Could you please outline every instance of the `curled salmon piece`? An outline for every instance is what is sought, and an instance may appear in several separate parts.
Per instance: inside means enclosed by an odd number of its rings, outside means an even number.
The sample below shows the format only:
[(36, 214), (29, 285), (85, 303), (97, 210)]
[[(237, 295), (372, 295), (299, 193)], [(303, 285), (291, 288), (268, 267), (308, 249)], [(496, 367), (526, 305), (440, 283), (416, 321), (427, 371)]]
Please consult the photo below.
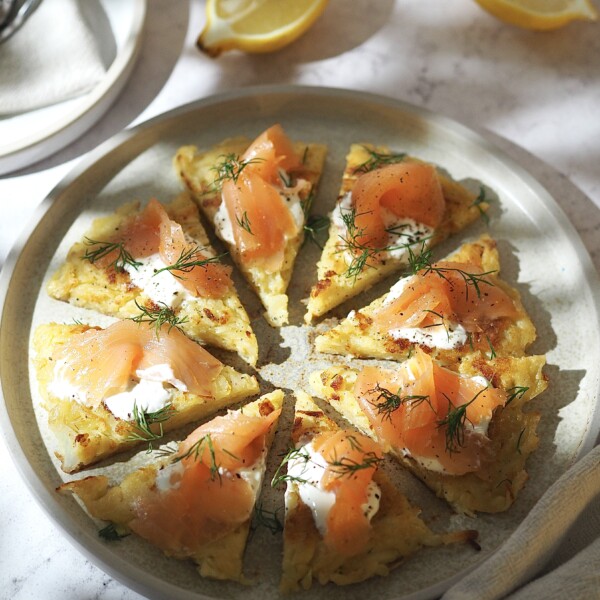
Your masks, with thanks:
[(232, 286), (231, 268), (212, 260), (210, 256), (192, 244), (187, 242), (182, 227), (171, 220), (161, 222), (160, 231), (159, 253), (165, 264), (170, 265), (187, 262), (189, 266), (171, 270), (171, 274), (177, 278), (183, 286), (195, 296), (214, 298), (222, 298)]
[(127, 320), (117, 322), (105, 329), (90, 329), (82, 333), (71, 336), (65, 344), (51, 357), (56, 364), (61, 364), (61, 376), (78, 389), (85, 390), (88, 403), (96, 407), (103, 399), (125, 391), (137, 370), (145, 370), (154, 366), (166, 364), (170, 366), (176, 379), (184, 384), (189, 392), (203, 396), (212, 396), (212, 384), (223, 368), (222, 364), (199, 345), (188, 338), (180, 331), (165, 324), (158, 331), (149, 324)]
[(424, 328), (440, 326), (447, 322), (461, 325), (469, 332), (481, 331), (486, 325), (500, 318), (517, 318), (519, 313), (513, 299), (501, 287), (494, 285), (493, 280), (488, 277), (491, 273), (484, 273), (480, 266), (468, 263), (441, 261), (430, 266), (409, 279), (400, 295), (389, 303), (385, 302), (373, 315), (373, 324), (379, 331), (386, 332), (400, 328)]
[(241, 479), (215, 476), (211, 469), (201, 462), (185, 469), (179, 477), (171, 477), (172, 488), (167, 492), (162, 493), (155, 491), (139, 499), (134, 506), (135, 518), (130, 521), (128, 525), (131, 530), (168, 553), (176, 556), (186, 549), (217, 539), (232, 529), (248, 520), (253, 510), (255, 496), (249, 484)]
[(181, 553), (182, 549), (195, 547), (199, 544), (217, 539), (249, 520), (252, 514), (257, 492), (238, 472), (242, 469), (252, 468), (263, 456), (267, 436), (280, 414), (281, 408), (265, 416), (254, 416), (233, 412), (202, 425), (181, 443), (175, 459), (181, 464), (181, 469), (172, 469), (168, 491), (155, 490), (137, 501), (134, 507), (135, 518), (128, 524), (131, 529), (168, 553)]
[(265, 417), (250, 416), (240, 412), (232, 412), (224, 416), (216, 418), (198, 428), (180, 444), (179, 456), (184, 458), (184, 462), (199, 461), (210, 467), (216, 465), (231, 470), (248, 467), (256, 461), (262, 451), (265, 436), (281, 413), (279, 408)]
[(286, 241), (298, 235), (301, 227), (296, 221), (288, 205), (290, 195), (297, 195), (303, 180), (298, 182), (296, 186), (290, 187), (287, 176), (289, 172), (301, 167), (301, 161), (295, 152), (292, 144), (280, 125), (274, 125), (259, 136), (248, 148), (242, 157), (235, 177), (224, 181), (222, 187), (222, 197), (231, 223), (234, 241), (244, 263), (258, 263), (271, 273), (280, 270), (283, 264)]
[(360, 553), (368, 543), (371, 532), (371, 525), (364, 509), (368, 501), (368, 489), (382, 457), (381, 449), (374, 441), (364, 435), (342, 430), (321, 433), (311, 441), (315, 450), (321, 454), (327, 463), (327, 467), (321, 481), (321, 486), (326, 490), (335, 493), (336, 499), (327, 517), (327, 529), (323, 540), (342, 556), (351, 556)]
[(105, 329), (90, 329), (82, 333), (71, 336), (65, 345), (53, 354), (52, 359), (56, 366), (61, 364), (61, 375), (72, 385), (87, 392), (87, 401), (95, 407), (106, 397), (118, 394), (126, 389), (131, 376), (142, 358), (144, 344), (140, 344), (140, 333), (144, 331), (133, 321), (120, 321)]
[(386, 229), (387, 225), (384, 210), (388, 211), (397, 218), (411, 219), (434, 229), (441, 223), (446, 209), (446, 205), (440, 181), (435, 168), (430, 164), (418, 162), (402, 162), (395, 164), (387, 165), (361, 175), (356, 182), (352, 191), (352, 201), (355, 211), (355, 225), (359, 234), (356, 241), (360, 244), (375, 248), (385, 248), (388, 244), (389, 235)]
[(280, 179), (279, 170), (290, 171), (301, 168), (302, 162), (294, 150), (293, 145), (280, 124), (275, 124), (259, 135), (250, 145), (243, 155), (243, 160), (253, 163), (253, 169), (264, 179), (272, 183), (278, 183)]
[(366, 367), (358, 376), (354, 390), (358, 403), (369, 419), (380, 441), (402, 451), (427, 468), (442, 470), (445, 474), (458, 475), (477, 471), (486, 459), (490, 441), (487, 435), (487, 427), (496, 408), (504, 406), (507, 396), (503, 390), (493, 388), (478, 379), (464, 377), (438, 365), (423, 350), (417, 349), (414, 355), (395, 370)]
[[(187, 241), (181, 225), (170, 219), (163, 206), (155, 199), (151, 199), (143, 210), (125, 223), (120, 231), (110, 242), (121, 243), (126, 252), (134, 259), (142, 259), (158, 253), (166, 266), (182, 264), (182, 269), (170, 269), (170, 273), (179, 280), (184, 287), (195, 296), (221, 298), (232, 286), (230, 267), (214, 262), (208, 254), (194, 244)], [(118, 256), (120, 249), (114, 249), (94, 262), (98, 267), (105, 268), (114, 263)]]
[(240, 175), (236, 182), (228, 181), (223, 184), (222, 193), (232, 225), (234, 240), (244, 262), (249, 263), (259, 262), (265, 269), (271, 272), (279, 270), (283, 263), (286, 240), (297, 235), (299, 228), (277, 188), (263, 179), (260, 175), (252, 170), (246, 169)]

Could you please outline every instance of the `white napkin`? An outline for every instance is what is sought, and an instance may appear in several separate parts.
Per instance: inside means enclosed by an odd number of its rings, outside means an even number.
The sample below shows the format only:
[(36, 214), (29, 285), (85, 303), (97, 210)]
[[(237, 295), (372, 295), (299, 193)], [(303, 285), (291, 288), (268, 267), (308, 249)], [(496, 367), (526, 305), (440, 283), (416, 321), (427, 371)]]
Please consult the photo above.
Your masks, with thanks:
[(105, 70), (93, 35), (80, 12), (77, 0), (45, 0), (18, 31), (10, 39), (0, 46), (0, 115), (16, 114), (51, 105), (83, 94), (92, 89), (104, 76)]
[[(591, 600), (600, 598), (600, 446), (597, 446), (562, 476), (544, 495), (519, 527), (494, 555), (443, 595), (442, 600), (492, 600), (502, 598), (514, 600)], [(548, 563), (553, 555), (548, 573), (522, 587)], [(572, 554), (569, 549), (579, 549), (575, 556), (569, 559)], [(509, 593), (520, 587), (513, 595)]]

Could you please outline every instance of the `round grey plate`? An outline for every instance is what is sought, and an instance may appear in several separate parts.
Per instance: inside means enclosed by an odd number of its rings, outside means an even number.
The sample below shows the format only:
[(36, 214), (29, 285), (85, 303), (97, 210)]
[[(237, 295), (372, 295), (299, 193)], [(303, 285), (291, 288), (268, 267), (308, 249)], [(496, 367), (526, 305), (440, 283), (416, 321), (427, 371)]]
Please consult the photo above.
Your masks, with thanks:
[[(274, 122), (280, 122), (292, 138), (327, 143), (330, 152), (313, 213), (326, 214), (334, 204), (348, 146), (353, 142), (374, 142), (430, 160), (475, 189), (482, 184), (494, 199), (489, 228), (481, 221), (436, 250), (436, 259), (486, 230), (498, 241), (504, 279), (517, 286), (540, 334), (530, 353), (546, 353), (549, 390), (531, 403), (531, 408), (542, 413), (539, 448), (527, 464), (531, 479), (513, 507), (503, 515), (480, 515), (476, 520), (454, 515), (422, 485), (396, 468), (393, 475), (433, 528), (478, 528), (483, 552), (467, 547), (425, 549), (387, 577), (344, 588), (314, 586), (310, 598), (433, 598), (500, 545), (517, 526), (548, 487), (594, 444), (600, 425), (597, 411), (600, 361), (599, 284), (594, 268), (577, 234), (556, 203), (531, 176), (485, 139), (455, 122), (404, 103), (367, 94), (323, 88), (273, 87), (246, 89), (214, 97), (183, 107), (121, 134), (98, 148), (53, 190), (9, 256), (0, 281), (3, 308), (0, 335), (0, 369), (4, 403), (0, 412), (3, 431), (12, 455), (35, 497), (84, 553), (103, 570), (139, 592), (155, 598), (194, 598), (217, 597), (259, 599), (276, 598), (282, 539), (258, 528), (251, 537), (246, 555), (246, 574), (257, 581), (254, 587), (202, 580), (190, 564), (169, 559), (134, 536), (112, 545), (97, 537), (98, 526), (73, 498), (58, 497), (54, 490), (64, 479), (53, 456), (53, 443), (28, 361), (30, 334), (37, 324), (50, 321), (71, 322), (75, 318), (91, 324), (107, 324), (111, 319), (49, 299), (45, 292), (45, 282), (64, 259), (71, 244), (81, 237), (93, 218), (108, 213), (125, 202), (155, 197), (166, 202), (181, 190), (170, 162), (178, 146), (191, 143), (204, 149), (226, 137), (242, 134), (252, 138)], [(314, 354), (309, 342), (312, 331), (302, 325), (305, 298), (315, 278), (319, 249), (307, 244), (301, 251), (290, 288), (291, 324), (279, 331), (265, 325), (258, 301), (239, 279), (236, 285), (253, 321), (261, 345), (260, 372), (266, 392), (272, 385), (288, 388), (307, 387), (306, 375), (338, 360)], [(117, 459), (85, 474), (105, 473), (114, 479), (146, 460), (144, 452)], [(333, 313), (339, 317), (384, 292), (392, 284), (389, 280)], [(271, 458), (271, 469), (290, 438), (285, 426), (280, 428)], [(265, 488), (265, 500), (276, 506), (282, 493)], [(285, 413), (290, 416), (293, 401), (288, 400)], [(231, 355), (224, 359), (241, 367)]]

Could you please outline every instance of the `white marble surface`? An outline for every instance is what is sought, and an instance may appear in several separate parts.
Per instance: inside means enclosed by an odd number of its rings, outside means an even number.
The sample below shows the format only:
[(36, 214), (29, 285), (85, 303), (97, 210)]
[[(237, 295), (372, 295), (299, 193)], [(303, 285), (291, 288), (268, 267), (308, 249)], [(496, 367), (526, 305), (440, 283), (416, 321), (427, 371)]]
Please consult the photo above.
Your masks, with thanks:
[[(196, 0), (150, 0), (146, 32), (141, 57), (130, 81), (110, 112), (77, 142), (46, 161), (0, 179), (0, 263), (42, 199), (85, 153), (131, 123), (137, 123), (171, 108), (221, 91), (254, 84), (289, 83), (343, 87), (389, 95), (443, 113), (477, 130), (506, 150), (547, 187), (576, 227), (599, 270), (600, 255), (600, 25), (574, 24), (557, 32), (545, 34), (526, 32), (498, 23), (470, 0), (443, 2), (436, 0), (332, 0), (323, 17), (305, 37), (277, 54), (260, 56), (229, 54), (214, 62), (199, 54), (192, 45), (204, 21), (203, 2)], [(0, 443), (0, 599), (131, 599), (140, 597), (98, 570), (77, 551), (37, 506), (17, 472), (4, 445)]]

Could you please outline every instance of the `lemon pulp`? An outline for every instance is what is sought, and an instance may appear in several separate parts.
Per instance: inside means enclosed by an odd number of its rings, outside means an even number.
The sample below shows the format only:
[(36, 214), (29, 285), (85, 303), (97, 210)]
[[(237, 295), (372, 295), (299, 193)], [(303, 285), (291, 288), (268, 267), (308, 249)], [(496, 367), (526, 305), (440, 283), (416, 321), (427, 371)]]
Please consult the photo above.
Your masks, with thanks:
[(325, 9), (329, 0), (208, 0), (206, 7), (206, 24), (197, 42), (200, 49), (213, 57), (226, 50), (237, 49), (249, 52), (270, 52), (279, 49), (295, 40), (308, 30)]

